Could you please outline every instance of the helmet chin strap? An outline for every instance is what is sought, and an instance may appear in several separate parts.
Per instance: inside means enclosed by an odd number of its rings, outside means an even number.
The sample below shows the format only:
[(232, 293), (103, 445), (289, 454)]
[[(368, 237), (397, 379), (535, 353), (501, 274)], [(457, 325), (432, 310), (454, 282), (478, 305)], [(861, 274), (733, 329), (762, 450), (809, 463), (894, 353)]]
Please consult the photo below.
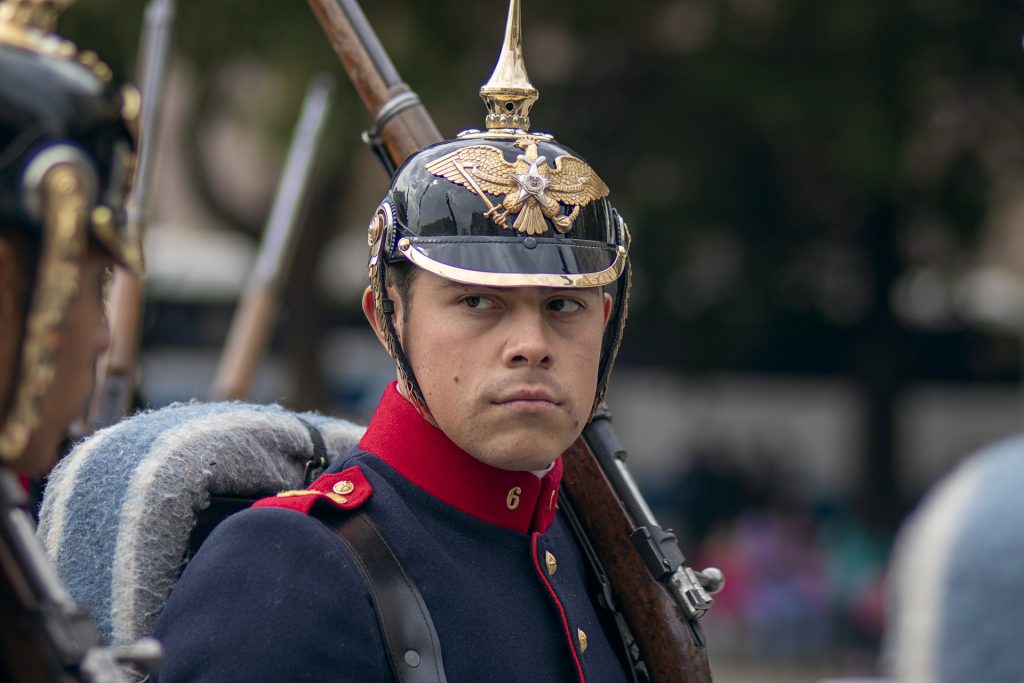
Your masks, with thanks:
[(384, 331), (387, 350), (396, 364), (399, 376), (399, 387), (404, 389), (403, 394), (425, 419), (431, 414), (403, 348), (393, 320), (395, 312), (394, 302), (386, 295), (386, 263), (382, 260), (376, 266), (377, 272), (371, 277), (375, 301), (375, 310), (380, 327)]
[(602, 408), (610, 379), (610, 375), (618, 353), (624, 333), (625, 323), (628, 316), (628, 300), (631, 288), (631, 265), (628, 263), (621, 277), (612, 317), (608, 322), (610, 333), (606, 330), (605, 335), (609, 347), (603, 350), (595, 399), (591, 414), (591, 419)]
[(440, 426), (427, 408), (418, 402), (411, 398), (409, 389), (406, 385), (404, 381), (400, 378), (397, 384), (398, 391), (401, 396), (408, 401), (420, 416), (431, 425), (440, 429)]

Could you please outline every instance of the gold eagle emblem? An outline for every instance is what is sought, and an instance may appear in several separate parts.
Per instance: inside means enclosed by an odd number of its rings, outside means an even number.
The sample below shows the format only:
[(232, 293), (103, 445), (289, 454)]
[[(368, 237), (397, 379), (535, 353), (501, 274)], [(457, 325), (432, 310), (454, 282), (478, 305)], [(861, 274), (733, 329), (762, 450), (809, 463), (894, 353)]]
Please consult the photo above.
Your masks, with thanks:
[[(528, 136), (518, 139), (515, 145), (525, 151), (512, 163), (508, 162), (499, 148), (489, 145), (466, 146), (428, 163), (425, 168), (434, 175), (467, 188), (479, 196), (489, 209), (485, 215), (503, 228), (508, 228), (509, 216), (516, 216), (511, 228), (528, 235), (541, 235), (547, 231), (547, 217), (561, 234), (569, 231), (582, 206), (608, 195), (609, 188), (584, 161), (569, 155), (558, 156), (550, 166), (545, 156), (538, 156), (537, 139)], [(497, 206), (488, 198), (487, 194), (495, 196), (505, 195)], [(566, 215), (562, 211), (562, 205), (572, 208)]]

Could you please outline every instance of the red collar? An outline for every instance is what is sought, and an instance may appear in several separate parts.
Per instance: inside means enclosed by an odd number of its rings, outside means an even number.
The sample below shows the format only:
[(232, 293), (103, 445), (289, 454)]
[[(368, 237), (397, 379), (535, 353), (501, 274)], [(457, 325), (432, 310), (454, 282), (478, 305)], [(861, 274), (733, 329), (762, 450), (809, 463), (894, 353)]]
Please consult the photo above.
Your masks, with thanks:
[(429, 424), (397, 390), (397, 384), (393, 382), (388, 386), (360, 444), (360, 448), (377, 456), (403, 476), (438, 499), (481, 520), (521, 533), (546, 532), (554, 517), (562, 468), (561, 457), (556, 460), (552, 469), (540, 479), (532, 472), (509, 471), (496, 468), (479, 461), (458, 447), (439, 429)]

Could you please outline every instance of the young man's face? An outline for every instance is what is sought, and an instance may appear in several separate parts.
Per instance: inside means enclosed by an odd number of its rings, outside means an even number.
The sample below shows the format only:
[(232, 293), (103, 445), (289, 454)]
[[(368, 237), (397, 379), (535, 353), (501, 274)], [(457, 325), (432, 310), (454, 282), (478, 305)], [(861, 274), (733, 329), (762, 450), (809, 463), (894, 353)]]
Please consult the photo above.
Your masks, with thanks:
[(499, 288), (457, 284), (421, 270), (413, 280), (408, 316), (396, 297), (395, 325), (435, 423), (462, 449), (489, 465), (510, 470), (539, 470), (546, 467), (578, 437), (590, 415), (597, 384), (602, 339), (612, 300), (599, 289)]
[(41, 473), (46, 471), (56, 459), (60, 443), (67, 434), (70, 423), (83, 416), (95, 383), (96, 359), (109, 347), (110, 337), (103, 297), (104, 285), (111, 262), (109, 257), (96, 248), (91, 248), (84, 262), (79, 292), (71, 305), (66, 326), (61, 333), (55, 368), (55, 376), (41, 414), (39, 424), (32, 434), (23, 455), (12, 463), (16, 470), (28, 473)]

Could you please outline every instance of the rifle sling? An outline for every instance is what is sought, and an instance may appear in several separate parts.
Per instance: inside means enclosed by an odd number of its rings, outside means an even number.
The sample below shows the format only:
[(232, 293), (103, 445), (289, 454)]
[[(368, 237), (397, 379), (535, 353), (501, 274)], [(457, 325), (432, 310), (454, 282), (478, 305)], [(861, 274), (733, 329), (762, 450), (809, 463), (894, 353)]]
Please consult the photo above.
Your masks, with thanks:
[(573, 507), (570, 499), (567, 495), (560, 498), (558, 506), (565, 515), (571, 530), (585, 557), (590, 576), (594, 584), (592, 596), (595, 604), (599, 609), (599, 617), (603, 617), (620, 637), (620, 647), (616, 649), (624, 669), (630, 676), (632, 683), (649, 683), (650, 677), (646, 663), (641, 659), (638, 645), (624, 617), (616, 604), (611, 582)]
[(374, 605), (383, 638), (395, 678), (402, 683), (446, 683), (438, 637), (431, 618), (420, 593), (377, 527), (365, 513), (357, 511), (344, 517), (340, 521), (326, 520), (349, 550), (364, 578)]

